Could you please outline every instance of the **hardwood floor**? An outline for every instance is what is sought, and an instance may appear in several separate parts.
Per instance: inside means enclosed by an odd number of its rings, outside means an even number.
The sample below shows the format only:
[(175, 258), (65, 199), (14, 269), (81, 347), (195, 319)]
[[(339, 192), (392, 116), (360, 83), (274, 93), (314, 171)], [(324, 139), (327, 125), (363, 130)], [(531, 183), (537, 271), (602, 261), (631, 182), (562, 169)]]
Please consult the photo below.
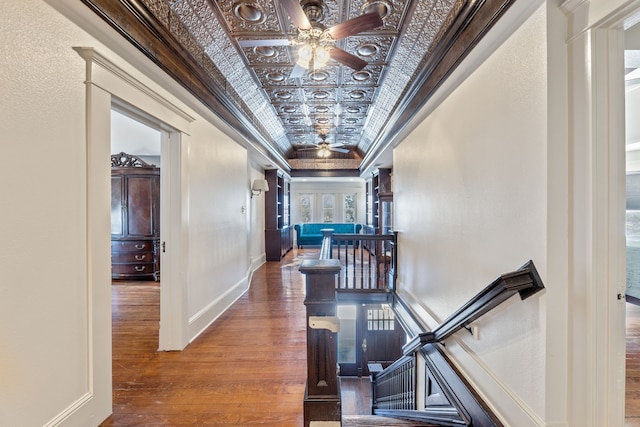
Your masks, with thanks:
[[(306, 338), (303, 276), (298, 272), (298, 263), (294, 257), (314, 256), (313, 249), (289, 253), (282, 263), (268, 262), (254, 274), (250, 290), (197, 339), (182, 352), (157, 352), (158, 341), (160, 288), (156, 282), (116, 282), (112, 288), (113, 334), (113, 414), (100, 425), (105, 427), (156, 426), (241, 426), (257, 425), (278, 427), (299, 426), (303, 424), (302, 406), (306, 376)], [(625, 426), (640, 426), (640, 306), (627, 303), (626, 419)], [(343, 404), (345, 414), (362, 415), (363, 408), (352, 406), (347, 398)], [(342, 383), (343, 393), (348, 392), (349, 380)]]
[(626, 385), (625, 408), (625, 426), (629, 427), (634, 426), (640, 426), (640, 306), (628, 302), (626, 305)]
[(250, 290), (197, 339), (182, 352), (157, 352), (159, 320), (159, 286), (152, 282), (116, 282), (112, 288), (113, 302), (113, 413), (101, 426), (245, 426), (256, 425), (280, 427), (303, 425), (302, 407), (306, 377), (306, 339), (304, 293), (304, 282), (292, 253), (281, 263), (269, 262), (254, 274)]

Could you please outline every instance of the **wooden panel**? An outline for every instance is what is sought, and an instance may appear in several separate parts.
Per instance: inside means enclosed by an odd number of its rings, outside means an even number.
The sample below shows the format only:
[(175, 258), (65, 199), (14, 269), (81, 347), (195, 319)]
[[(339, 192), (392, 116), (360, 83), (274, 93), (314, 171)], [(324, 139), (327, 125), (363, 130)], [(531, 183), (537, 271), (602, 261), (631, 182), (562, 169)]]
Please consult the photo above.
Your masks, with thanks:
[(130, 236), (136, 236), (153, 237), (155, 233), (155, 226), (153, 218), (153, 211), (156, 195), (154, 189), (155, 183), (153, 177), (135, 176), (127, 177), (127, 205), (128, 229), (127, 231)]
[(280, 170), (265, 170), (265, 177), (269, 186), (269, 191), (264, 193), (265, 201), (265, 249), (267, 261), (278, 261), (291, 249), (293, 245), (291, 228), (289, 223), (290, 215), (290, 207), (289, 203), (290, 192), (289, 181)]
[(122, 175), (115, 175), (111, 177), (111, 234), (115, 236), (122, 236), (124, 227), (123, 206), (122, 202), (123, 200), (123, 183), (124, 179)]
[(126, 252), (113, 252), (112, 255), (112, 263), (139, 263), (154, 262), (154, 256), (153, 252), (144, 252), (140, 253)]
[(146, 277), (153, 277), (155, 273), (155, 268), (154, 263), (128, 263), (124, 264), (112, 263), (112, 277), (114, 278), (125, 277), (129, 278), (137, 276)]
[(144, 252), (153, 251), (154, 247), (154, 243), (153, 240), (114, 240), (111, 244), (112, 252)]

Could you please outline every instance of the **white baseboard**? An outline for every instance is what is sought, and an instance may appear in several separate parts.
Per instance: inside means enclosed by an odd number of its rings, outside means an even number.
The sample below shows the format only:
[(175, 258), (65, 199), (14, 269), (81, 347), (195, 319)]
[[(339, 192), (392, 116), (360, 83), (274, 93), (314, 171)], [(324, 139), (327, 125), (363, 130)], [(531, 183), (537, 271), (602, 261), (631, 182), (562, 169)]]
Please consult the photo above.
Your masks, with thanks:
[(189, 319), (188, 330), (189, 337), (189, 342), (192, 342), (221, 315), (238, 299), (248, 290), (249, 282), (249, 275), (247, 275), (221, 295)]

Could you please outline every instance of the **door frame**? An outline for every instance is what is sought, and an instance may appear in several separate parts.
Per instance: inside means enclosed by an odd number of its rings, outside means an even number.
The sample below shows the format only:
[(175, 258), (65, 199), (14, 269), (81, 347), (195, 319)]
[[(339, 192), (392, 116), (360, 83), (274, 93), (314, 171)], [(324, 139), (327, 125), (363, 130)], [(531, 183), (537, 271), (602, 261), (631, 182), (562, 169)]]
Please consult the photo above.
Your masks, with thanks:
[[(366, 348), (363, 345), (365, 339), (371, 339), (371, 335), (375, 335), (377, 331), (368, 329), (368, 309), (381, 308), (386, 304), (376, 303), (355, 303), (344, 305), (354, 306), (356, 311), (355, 318), (355, 363), (340, 363), (340, 375), (347, 376), (368, 376), (370, 373), (368, 369), (368, 356)], [(393, 333), (398, 334), (400, 339), (404, 336), (406, 341), (406, 333), (402, 328), (395, 318), (395, 315), (392, 310), (389, 311), (394, 318), (388, 320), (394, 322), (394, 326)], [(380, 332), (387, 333), (391, 333), (390, 330), (380, 330)], [(401, 354), (402, 342), (398, 348)], [(368, 346), (373, 345), (369, 342)], [(392, 359), (397, 359), (398, 356)]]
[[(569, 230), (568, 348), (568, 418), (573, 425), (596, 426), (620, 426), (624, 425), (625, 387), (625, 303), (626, 265), (625, 246), (625, 213), (624, 64), (624, 21), (640, 9), (640, 1), (631, 1), (606, 15), (602, 12), (603, 2), (567, 0), (561, 5), (569, 21), (567, 38), (569, 88), (569, 164)], [(604, 17), (590, 16), (599, 12)]]
[[(166, 243), (166, 252), (161, 251), (162, 277), (160, 287), (160, 327), (159, 350), (182, 350), (188, 343), (186, 269), (181, 268), (188, 256), (186, 201), (187, 196), (182, 164), (186, 157), (186, 142), (193, 117), (169, 100), (160, 87), (152, 88), (138, 80), (110, 59), (90, 47), (74, 47), (75, 51), (86, 61), (86, 119), (88, 155), (88, 203), (105, 204), (104, 217), (109, 219), (107, 203), (110, 199), (110, 183), (99, 178), (110, 176), (110, 165), (107, 160), (111, 144), (110, 138), (111, 110), (114, 105), (158, 126), (161, 132), (161, 241)], [(88, 222), (93, 234), (108, 242), (110, 234), (109, 221), (103, 221), (103, 214), (96, 211), (89, 214)], [(105, 261), (100, 254), (90, 254), (90, 269), (98, 269)], [(111, 279), (99, 277), (92, 286), (111, 286)], [(92, 301), (96, 305), (111, 304), (110, 298), (105, 301)]]

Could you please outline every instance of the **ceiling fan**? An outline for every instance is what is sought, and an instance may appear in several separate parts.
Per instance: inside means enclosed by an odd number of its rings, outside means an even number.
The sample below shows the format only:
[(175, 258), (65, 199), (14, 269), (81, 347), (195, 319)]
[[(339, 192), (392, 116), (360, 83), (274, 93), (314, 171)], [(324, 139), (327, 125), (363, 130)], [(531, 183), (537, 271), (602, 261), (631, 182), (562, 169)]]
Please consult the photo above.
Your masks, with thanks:
[(337, 152), (344, 153), (348, 153), (350, 150), (343, 148), (339, 148), (344, 145), (341, 143), (333, 143), (331, 144), (326, 142), (327, 134), (320, 134), (321, 142), (313, 146), (315, 147), (305, 148), (299, 149), (299, 151), (318, 150), (318, 155), (321, 157), (329, 157), (332, 151)]
[(298, 58), (289, 78), (301, 77), (307, 69), (322, 66), (332, 59), (357, 71), (361, 70), (366, 66), (367, 62), (350, 53), (335, 46), (336, 41), (362, 32), (371, 30), (383, 25), (382, 17), (376, 12), (370, 12), (338, 24), (327, 29), (317, 21), (321, 13), (322, 5), (320, 1), (310, 1), (306, 3), (304, 9), (298, 0), (280, 0), (280, 3), (298, 29), (298, 36), (295, 40), (284, 39), (241, 40), (238, 44), (242, 47), (282, 46), (299, 45)]

